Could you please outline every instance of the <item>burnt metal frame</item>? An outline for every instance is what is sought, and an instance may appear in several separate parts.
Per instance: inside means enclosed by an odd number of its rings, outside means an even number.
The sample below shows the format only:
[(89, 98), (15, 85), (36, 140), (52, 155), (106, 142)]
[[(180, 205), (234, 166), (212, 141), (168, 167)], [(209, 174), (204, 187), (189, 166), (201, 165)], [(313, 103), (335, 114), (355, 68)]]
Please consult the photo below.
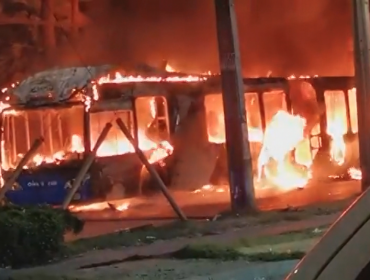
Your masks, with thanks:
[[(5, 136), (4, 135), (3, 118), (4, 113), (8, 111), (9, 110), (31, 110), (40, 109), (40, 110), (52, 108), (66, 108), (81, 105), (85, 108), (85, 107), (81, 102), (73, 101), (74, 102), (62, 103), (64, 104), (59, 103), (47, 106), (39, 106), (41, 107), (32, 106), (18, 105), (10, 107), (12, 108), (7, 108), (3, 110), (0, 114), (0, 141), (6, 140), (2, 138)], [(86, 128), (85, 123), (83, 123), (84, 127), (83, 128), (83, 133), (84, 137), (86, 133), (85, 128)], [(0, 149), (0, 161), (1, 163), (2, 155), (2, 149)], [(87, 114), (85, 109), (84, 112), (84, 122)], [(84, 156), (81, 160), (86, 156), (86, 145), (85, 147), (84, 146), (85, 150)], [(3, 166), (0, 166), (1, 170)], [(85, 138), (84, 138), (84, 142), (85, 142)]]
[[(325, 106), (325, 91), (330, 90), (335, 90), (342, 91), (344, 95), (345, 99), (346, 112), (348, 129), (347, 134), (353, 134), (352, 130), (352, 126), (350, 120), (349, 90), (354, 89), (355, 85), (354, 77), (346, 76), (339, 76), (337, 77), (318, 77), (299, 79), (300, 81), (309, 83), (315, 91), (318, 104)], [(328, 149), (330, 144), (330, 140), (327, 131), (327, 120), (326, 109), (320, 117), (320, 134), (322, 146), (323, 149)]]
[[(165, 82), (161, 83), (155, 82), (134, 82), (130, 83), (125, 83), (123, 84), (109, 83), (98, 86), (97, 90), (100, 91), (114, 89), (120, 94), (116, 96), (111, 96), (107, 99), (113, 100), (117, 100), (117, 102), (124, 100), (124, 101), (131, 102), (133, 114), (134, 136), (135, 136), (134, 140), (138, 142), (138, 125), (136, 103), (136, 98), (145, 97), (164, 97), (166, 102), (166, 110), (167, 126), (168, 138), (171, 139), (171, 134), (169, 118), (170, 113), (169, 102), (169, 91), (179, 88), (176, 86), (184, 87), (184, 83), (177, 83)], [(101, 100), (104, 100), (104, 93), (101, 98)]]
[[(353, 134), (350, 117), (349, 90), (355, 88), (355, 82), (354, 77), (346, 76), (339, 76), (337, 77), (323, 77), (299, 78), (290, 80), (285, 78), (276, 78), (272, 77), (262, 78), (250, 78), (244, 79), (244, 93), (257, 93), (263, 132), (265, 131), (266, 127), (265, 106), (263, 96), (265, 92), (280, 90), (285, 93), (285, 100), (288, 112), (292, 113), (292, 102), (290, 96), (290, 81), (308, 82), (313, 88), (315, 90), (317, 103), (321, 105), (325, 106), (325, 91), (330, 90), (335, 90), (342, 91), (345, 97), (345, 101), (348, 129), (347, 134)], [(320, 132), (319, 136), (321, 141), (320, 149), (328, 151), (330, 146), (330, 140), (327, 131), (327, 122), (326, 109), (320, 117)], [(205, 94), (214, 94), (215, 87), (213, 88), (211, 93), (206, 92)]]

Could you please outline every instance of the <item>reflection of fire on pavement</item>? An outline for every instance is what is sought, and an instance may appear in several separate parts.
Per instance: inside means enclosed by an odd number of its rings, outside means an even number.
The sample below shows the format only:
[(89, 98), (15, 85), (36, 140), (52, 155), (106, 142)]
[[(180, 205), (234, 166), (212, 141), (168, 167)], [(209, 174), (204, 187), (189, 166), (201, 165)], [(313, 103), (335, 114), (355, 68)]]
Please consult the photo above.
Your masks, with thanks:
[(111, 202), (96, 202), (98, 203), (93, 203), (85, 205), (73, 205), (69, 207), (70, 210), (74, 212), (85, 212), (92, 211), (111, 210), (118, 211), (122, 212), (128, 210), (130, 205), (130, 202), (119, 203)]
[(212, 193), (224, 193), (229, 191), (229, 186), (218, 186), (210, 185), (206, 185), (202, 187), (201, 188), (194, 191), (192, 193), (196, 194), (201, 193), (199, 194)]

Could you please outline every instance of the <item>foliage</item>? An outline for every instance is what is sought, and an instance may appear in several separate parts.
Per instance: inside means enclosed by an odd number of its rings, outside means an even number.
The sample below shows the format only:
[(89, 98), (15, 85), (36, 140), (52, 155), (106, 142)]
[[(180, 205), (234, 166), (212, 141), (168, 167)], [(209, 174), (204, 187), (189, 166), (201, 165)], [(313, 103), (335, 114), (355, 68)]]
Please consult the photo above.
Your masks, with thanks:
[(0, 207), (0, 241), (0, 265), (5, 266), (18, 267), (32, 265), (50, 261), (59, 255), (64, 250), (64, 234), (70, 231), (77, 233), (83, 229), (83, 222), (73, 215), (68, 211), (58, 209), (54, 209), (48, 206), (33, 206), (23, 207), (11, 205)]

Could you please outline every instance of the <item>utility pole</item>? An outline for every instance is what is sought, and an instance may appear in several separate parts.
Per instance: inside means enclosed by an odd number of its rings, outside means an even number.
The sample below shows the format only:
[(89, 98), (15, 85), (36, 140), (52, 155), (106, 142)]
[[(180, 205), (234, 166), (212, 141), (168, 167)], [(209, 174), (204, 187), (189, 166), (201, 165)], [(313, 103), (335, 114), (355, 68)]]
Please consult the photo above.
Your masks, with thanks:
[(233, 0), (214, 0), (216, 16), (216, 22), (222, 88), (223, 104), (225, 120), (225, 128), (226, 142), (231, 200), (232, 209), (237, 212), (242, 211), (255, 212), (257, 209), (254, 191), (253, 172), (251, 155), (248, 137), (246, 114), (240, 56), (236, 16), (234, 2)]
[(353, 24), (354, 56), (357, 106), (358, 118), (359, 149), (360, 159), (360, 165), (362, 172), (362, 191), (366, 190), (370, 185), (370, 115), (369, 111), (370, 101), (370, 60), (369, 13), (369, 5), (368, 0), (352, 0)]

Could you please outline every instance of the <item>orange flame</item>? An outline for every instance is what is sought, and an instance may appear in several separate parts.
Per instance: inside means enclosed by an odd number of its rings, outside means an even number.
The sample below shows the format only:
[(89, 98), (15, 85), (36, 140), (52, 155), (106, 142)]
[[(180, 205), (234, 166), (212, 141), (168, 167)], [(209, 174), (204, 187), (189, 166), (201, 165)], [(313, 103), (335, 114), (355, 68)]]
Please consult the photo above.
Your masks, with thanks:
[(129, 76), (123, 76), (118, 72), (116, 72), (114, 76), (108, 75), (100, 78), (97, 82), (98, 84), (115, 83), (119, 84), (122, 83), (143, 82), (199, 82), (207, 80), (207, 78), (198, 76), (194, 76), (190, 75), (182, 77), (178, 76), (164, 77), (157, 77)]
[[(299, 187), (304, 187), (311, 177), (310, 168), (312, 163), (312, 159), (308, 154), (309, 146), (299, 151), (293, 151), (305, 140), (304, 133), (306, 123), (304, 119), (298, 116), (294, 116), (284, 111), (279, 111), (272, 119), (265, 131), (262, 148), (258, 160), (258, 180), (262, 180), (262, 173), (269, 182), (283, 190), (287, 190)], [(298, 165), (297, 158), (306, 158), (302, 161), (302, 165)], [(290, 156), (293, 152), (294, 157)]]

